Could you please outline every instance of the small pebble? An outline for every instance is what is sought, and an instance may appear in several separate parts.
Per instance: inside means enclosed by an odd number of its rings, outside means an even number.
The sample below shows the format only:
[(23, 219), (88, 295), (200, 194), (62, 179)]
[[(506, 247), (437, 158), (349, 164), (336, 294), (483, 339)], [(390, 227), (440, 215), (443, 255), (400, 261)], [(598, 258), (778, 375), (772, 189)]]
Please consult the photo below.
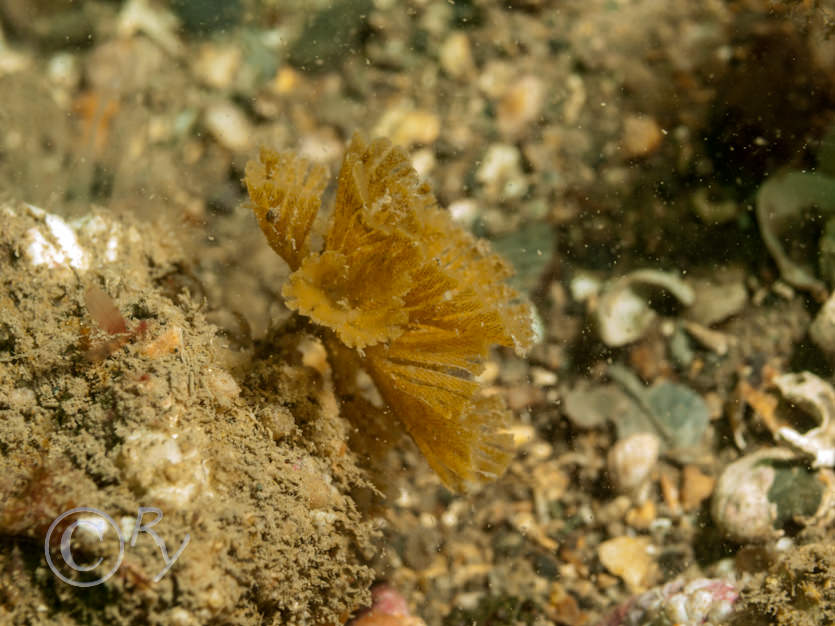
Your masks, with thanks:
[(327, 164), (336, 160), (340, 157), (343, 150), (343, 145), (341, 140), (329, 129), (321, 129), (317, 131), (304, 135), (299, 138), (299, 155), (309, 159), (313, 162)]
[(630, 590), (636, 591), (645, 589), (650, 580), (655, 567), (654, 558), (649, 554), (650, 540), (646, 537), (636, 537), (622, 536), (602, 542), (598, 547), (598, 557), (605, 568), (622, 579)]
[(435, 142), (439, 135), (441, 126), (439, 117), (431, 111), (419, 109), (410, 109), (402, 106), (391, 109), (384, 114), (372, 132), (373, 136), (388, 136), (393, 144), (405, 147), (409, 147), (416, 144), (429, 145)]
[(551, 386), (555, 385), (558, 379), (556, 373), (540, 367), (531, 367), (531, 376), (533, 384), (538, 387)]
[(514, 135), (518, 133), (529, 123), (535, 120), (540, 114), (544, 98), (545, 89), (541, 80), (533, 75), (526, 75), (514, 82), (503, 96), (498, 104), (497, 110), (498, 126), (501, 132), (506, 135)]
[(242, 59), (242, 52), (238, 47), (227, 45), (221, 46), (214, 44), (206, 44), (199, 49), (194, 64), (194, 71), (198, 79), (204, 84), (217, 89), (225, 89), (230, 87), (240, 70)]
[(567, 592), (563, 586), (559, 582), (554, 582), (551, 586), (548, 599), (550, 607), (553, 609), (554, 616), (558, 619), (559, 623), (572, 624), (583, 624), (588, 620), (588, 616), (581, 610), (574, 596)]
[(520, 161), (521, 157), (519, 151), (515, 146), (508, 144), (495, 143), (490, 145), (476, 174), (476, 179), (485, 186), (487, 195), (491, 200), (518, 198), (526, 193), (528, 187), (521, 169)]
[(662, 473), (659, 480), (662, 496), (667, 507), (672, 513), (676, 513), (680, 512), (681, 503), (679, 491), (674, 480), (670, 477), (668, 473)]
[(180, 607), (176, 607), (168, 613), (167, 620), (173, 626), (196, 626), (200, 623), (192, 613)]
[(647, 480), (658, 460), (660, 445), (658, 437), (650, 433), (638, 433), (617, 441), (608, 453), (607, 462), (610, 479), (615, 489), (623, 493), (637, 489)]
[(417, 151), (411, 156), (412, 165), (420, 178), (423, 179), (427, 178), (435, 166), (436, 162), (434, 153), (431, 149), (425, 148)]
[(688, 465), (683, 468), (682, 476), (681, 499), (681, 503), (684, 510), (689, 512), (697, 509), (701, 504), (705, 500), (712, 494), (716, 479), (701, 472), (699, 468), (694, 465)]
[(51, 82), (60, 87), (69, 90), (77, 89), (81, 79), (81, 71), (79, 62), (77, 56), (66, 52), (56, 54), (50, 58), (47, 67), (47, 75)]
[(479, 213), (478, 205), (475, 200), (468, 198), (463, 198), (450, 204), (448, 210), (453, 220), (465, 227), (469, 229), (475, 221)]
[(466, 33), (459, 31), (454, 31), (442, 44), (439, 53), (440, 64), (443, 70), (449, 75), (454, 78), (463, 78), (473, 75), (475, 69), (475, 65), (473, 59), (469, 39)]
[(656, 519), (657, 512), (655, 502), (649, 499), (644, 501), (641, 505), (628, 511), (625, 518), (626, 523), (631, 527), (638, 530), (647, 530)]
[(290, 93), (299, 87), (301, 80), (301, 74), (291, 67), (287, 66), (279, 69), (271, 85), (272, 90), (277, 94), (282, 95)]
[(222, 146), (234, 152), (242, 152), (250, 150), (253, 133), (252, 126), (243, 111), (231, 103), (223, 102), (212, 105), (205, 111), (204, 122), (209, 131)]
[(645, 115), (630, 115), (625, 118), (622, 142), (625, 154), (631, 158), (645, 157), (657, 150), (663, 137), (661, 129), (653, 118)]
[(184, 51), (184, 46), (178, 36), (178, 21), (175, 15), (169, 11), (146, 0), (129, 0), (121, 8), (117, 24), (117, 33), (121, 39), (128, 39), (136, 33), (141, 32), (172, 56), (178, 56)]

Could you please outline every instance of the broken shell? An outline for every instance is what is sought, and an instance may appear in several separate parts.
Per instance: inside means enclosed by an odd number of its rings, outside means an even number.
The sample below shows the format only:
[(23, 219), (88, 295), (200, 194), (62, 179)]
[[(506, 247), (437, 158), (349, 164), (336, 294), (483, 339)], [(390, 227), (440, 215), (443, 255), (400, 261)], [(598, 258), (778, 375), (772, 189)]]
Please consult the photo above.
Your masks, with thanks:
[[(29, 204), (20, 204), (21, 219), (34, 218), (41, 223), (26, 230), (23, 236), (23, 256), (33, 267), (42, 266), (73, 279), (92, 268), (121, 267), (139, 265), (144, 251), (141, 244), (142, 236), (136, 226), (126, 226), (120, 221), (101, 211), (95, 211), (68, 222), (61, 217)], [(0, 219), (17, 219), (17, 213), (10, 206), (4, 206), (0, 211)], [(137, 273), (122, 276), (126, 283), (140, 284), (142, 279)]]
[(571, 281), (569, 285), (570, 292), (573, 299), (578, 302), (585, 302), (592, 298), (597, 296), (601, 288), (601, 283), (599, 278), (589, 273), (582, 272), (578, 272)]
[(639, 488), (644, 484), (658, 461), (660, 442), (658, 437), (650, 433), (638, 433), (620, 440), (610, 449), (607, 460), (609, 475), (613, 485), (619, 492), (628, 492)]
[(240, 392), (240, 388), (234, 378), (229, 373), (222, 369), (208, 368), (207, 375), (207, 386), (217, 402), (222, 406), (227, 407), (231, 405)]
[(737, 314), (745, 307), (748, 297), (742, 274), (728, 280), (716, 283), (704, 280), (694, 281), (693, 286), (695, 296), (693, 305), (687, 312), (687, 318), (703, 326), (708, 327), (723, 321)]
[(794, 456), (790, 451), (779, 449), (762, 451), (743, 458), (728, 466), (719, 478), (712, 501), (712, 515), (716, 523), (727, 536), (740, 541), (751, 541), (775, 539), (782, 535), (774, 527), (776, 516), (776, 505), (768, 500), (768, 494), (775, 477), (775, 469), (762, 461), (775, 460), (790, 460)]
[(777, 436), (802, 453), (812, 458), (812, 467), (835, 467), (835, 421), (832, 416), (835, 412), (835, 391), (830, 384), (809, 372), (783, 374), (775, 378), (774, 383), (786, 400), (795, 404), (815, 418), (819, 425), (803, 433), (789, 427), (780, 427)]
[(783, 534), (782, 526), (791, 521), (809, 524), (826, 512), (832, 500), (833, 476), (827, 470), (811, 471), (802, 463), (797, 462), (795, 453), (788, 449), (773, 448), (759, 451), (740, 459), (726, 467), (718, 481), (713, 495), (711, 512), (715, 521), (724, 534), (735, 541), (744, 542), (757, 542), (775, 540)]
[(735, 343), (735, 337), (711, 329), (693, 322), (683, 321), (682, 326), (692, 338), (704, 347), (710, 350), (719, 356), (723, 356), (727, 354), (731, 345)]
[(694, 293), (691, 287), (675, 274), (649, 269), (636, 271), (621, 277), (605, 285), (599, 298), (594, 315), (599, 334), (604, 343), (611, 347), (619, 347), (640, 339), (656, 318), (656, 313), (651, 307), (647, 297), (641, 293), (642, 288), (654, 288), (668, 292), (686, 307), (694, 303)]
[(696, 215), (706, 224), (721, 224), (729, 222), (737, 218), (740, 212), (741, 206), (734, 200), (715, 201), (710, 196), (710, 191), (706, 188), (701, 188), (692, 193), (691, 198), (692, 207)]
[(835, 180), (820, 173), (791, 172), (770, 178), (762, 185), (757, 194), (757, 215), (762, 239), (775, 261), (783, 279), (796, 288), (809, 291), (822, 300), (826, 290), (825, 284), (814, 276), (813, 268), (802, 265), (789, 258), (781, 243), (781, 234), (792, 232), (796, 232), (797, 222), (803, 220), (803, 209), (815, 205), (819, 214), (829, 216), (835, 213)]

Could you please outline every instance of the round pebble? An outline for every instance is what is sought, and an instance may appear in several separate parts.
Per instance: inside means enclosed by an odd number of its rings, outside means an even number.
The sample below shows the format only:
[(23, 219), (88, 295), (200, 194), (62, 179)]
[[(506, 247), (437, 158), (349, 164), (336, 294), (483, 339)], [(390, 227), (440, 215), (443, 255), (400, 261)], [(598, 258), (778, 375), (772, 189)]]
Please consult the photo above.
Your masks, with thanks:
[(609, 451), (607, 461), (609, 475), (615, 489), (623, 493), (637, 489), (647, 480), (658, 460), (660, 445), (658, 437), (650, 433), (637, 433), (618, 441)]

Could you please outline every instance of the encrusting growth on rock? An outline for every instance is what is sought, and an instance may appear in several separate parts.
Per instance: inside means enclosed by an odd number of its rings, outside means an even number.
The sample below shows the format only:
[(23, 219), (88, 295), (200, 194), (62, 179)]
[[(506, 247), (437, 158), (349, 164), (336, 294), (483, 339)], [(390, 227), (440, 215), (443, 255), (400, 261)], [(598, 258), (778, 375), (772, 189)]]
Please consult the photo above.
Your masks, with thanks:
[[(445, 485), (458, 491), (497, 478), (505, 469), (513, 454), (509, 412), (497, 395), (485, 396), (476, 380), (491, 345), (511, 346), (521, 355), (534, 343), (533, 311), (529, 301), (503, 282), (513, 271), (487, 244), (455, 224), (446, 210), (439, 208), (428, 184), (421, 184), (405, 153), (383, 138), (367, 143), (356, 133), (347, 149), (339, 175), (335, 201), (320, 251), (310, 250), (310, 236), (326, 180), (325, 169), (291, 153), (262, 149), (259, 160), (247, 163), (245, 180), (257, 219), (271, 246), (294, 270), (281, 292), (288, 307), (319, 325), (332, 360), (354, 359), (367, 372), (390, 411), (400, 420)], [(351, 367), (334, 363), (335, 378)], [(343, 374), (341, 388), (351, 387)]]

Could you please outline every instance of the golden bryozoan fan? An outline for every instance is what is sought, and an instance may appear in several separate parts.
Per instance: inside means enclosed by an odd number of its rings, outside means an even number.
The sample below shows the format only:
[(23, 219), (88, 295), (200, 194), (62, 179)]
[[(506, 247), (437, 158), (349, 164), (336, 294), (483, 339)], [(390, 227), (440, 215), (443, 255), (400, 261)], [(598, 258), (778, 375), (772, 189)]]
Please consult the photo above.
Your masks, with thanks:
[[(496, 478), (505, 470), (513, 454), (509, 412), (498, 396), (485, 396), (476, 380), (491, 345), (509, 346), (522, 355), (534, 342), (532, 305), (503, 282), (513, 271), (489, 246), (454, 223), (446, 210), (439, 208), (427, 184), (421, 184), (405, 153), (383, 138), (367, 144), (357, 133), (348, 146), (338, 178), (335, 201), (320, 251), (310, 251), (309, 237), (325, 183), (324, 169), (292, 154), (262, 149), (259, 160), (247, 164), (245, 180), (256, 216), (271, 246), (294, 270), (282, 291), (288, 307), (323, 327), (326, 347), (334, 339), (355, 352), (392, 414), (399, 419), (446, 486), (459, 491)], [(332, 360), (339, 352), (331, 350)]]

